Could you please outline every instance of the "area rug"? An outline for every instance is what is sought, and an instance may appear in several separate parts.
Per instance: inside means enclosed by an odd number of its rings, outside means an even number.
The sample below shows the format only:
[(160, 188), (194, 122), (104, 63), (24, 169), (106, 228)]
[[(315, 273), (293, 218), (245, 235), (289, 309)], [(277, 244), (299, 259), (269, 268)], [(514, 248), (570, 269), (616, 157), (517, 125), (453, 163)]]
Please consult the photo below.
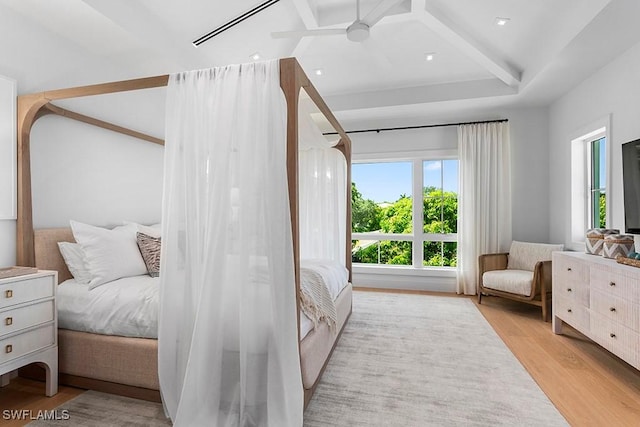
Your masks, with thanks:
[(349, 426), (523, 426), (564, 426), (568, 424), (469, 299), (465, 298), (367, 292), (355, 292), (353, 313), (305, 414), (304, 427)]
[(93, 391), (87, 391), (57, 408), (47, 415), (49, 419), (33, 421), (27, 425), (33, 427), (49, 426), (80, 427), (119, 427), (123, 426), (136, 427), (148, 426), (153, 427), (164, 427), (171, 426), (171, 422), (164, 415), (162, 404)]
[[(304, 415), (304, 427), (353, 426), (409, 427), (418, 426), (564, 426), (568, 424), (469, 299), (464, 298), (369, 292), (354, 292), (353, 312), (308, 408)], [(69, 420), (32, 422), (29, 426), (167, 426), (171, 423), (165, 418), (160, 404), (89, 391), (62, 405), (57, 410), (68, 409)]]

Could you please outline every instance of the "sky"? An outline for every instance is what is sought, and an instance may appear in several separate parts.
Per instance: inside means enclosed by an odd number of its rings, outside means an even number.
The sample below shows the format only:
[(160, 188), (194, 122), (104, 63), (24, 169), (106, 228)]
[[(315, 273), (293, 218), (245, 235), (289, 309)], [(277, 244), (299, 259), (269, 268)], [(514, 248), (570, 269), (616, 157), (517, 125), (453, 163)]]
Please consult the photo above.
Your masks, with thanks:
[[(352, 180), (365, 199), (370, 199), (378, 203), (395, 201), (403, 194), (410, 196), (412, 192), (412, 162), (386, 162), (384, 163), (353, 163), (352, 168)], [(444, 190), (457, 192), (458, 170), (458, 160), (453, 160), (423, 161), (423, 185), (439, 187), (444, 182)]]

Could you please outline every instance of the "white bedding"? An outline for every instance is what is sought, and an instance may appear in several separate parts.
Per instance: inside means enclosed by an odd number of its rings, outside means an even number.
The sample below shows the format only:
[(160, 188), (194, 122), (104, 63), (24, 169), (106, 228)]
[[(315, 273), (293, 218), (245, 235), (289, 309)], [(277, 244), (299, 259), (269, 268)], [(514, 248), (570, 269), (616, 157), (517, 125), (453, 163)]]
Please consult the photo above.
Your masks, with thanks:
[(157, 338), (158, 300), (159, 278), (153, 278), (145, 275), (118, 279), (107, 283), (90, 291), (88, 285), (78, 283), (73, 279), (67, 280), (59, 285), (57, 294), (58, 324), (60, 328), (107, 335), (114, 335), (130, 337)]
[[(157, 338), (158, 294), (159, 279), (145, 275), (118, 279), (91, 290), (87, 285), (78, 283), (73, 279), (68, 280), (59, 285), (57, 294), (58, 324), (60, 328), (107, 335), (148, 338)], [(348, 274), (346, 269), (338, 263), (315, 260), (305, 260), (301, 262), (304, 267), (313, 269), (323, 276), (334, 301), (347, 283)], [(313, 328), (313, 322), (301, 312), (300, 317), (300, 339), (304, 338)]]

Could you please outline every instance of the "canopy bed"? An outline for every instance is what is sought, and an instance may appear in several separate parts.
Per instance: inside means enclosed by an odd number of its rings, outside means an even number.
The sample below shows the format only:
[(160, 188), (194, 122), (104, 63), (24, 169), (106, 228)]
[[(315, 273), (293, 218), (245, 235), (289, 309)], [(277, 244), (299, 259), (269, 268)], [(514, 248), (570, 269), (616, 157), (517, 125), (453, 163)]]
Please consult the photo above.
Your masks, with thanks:
[[(296, 330), (301, 339), (298, 346), (305, 408), (309, 401), (351, 312), (351, 253), (350, 140), (294, 58), (278, 60), (279, 85), (286, 101), (283, 111), (286, 115), (286, 172), (285, 176), (290, 221), (293, 273), (297, 319)], [(300, 119), (301, 92), (303, 91), (341, 137), (334, 147), (341, 155), (339, 163), (344, 163), (341, 194), (344, 201), (340, 230), (340, 262), (345, 270), (346, 285), (335, 293), (335, 325), (326, 322), (320, 323), (311, 328), (301, 319), (302, 277), (301, 257), (315, 258), (318, 245), (304, 241), (318, 231), (302, 223), (300, 214), (309, 215), (315, 211), (308, 204), (313, 197), (305, 192), (319, 190), (318, 184), (304, 184), (307, 190), (301, 191), (301, 182), (314, 180), (305, 179), (304, 165), (316, 163), (318, 156), (301, 160), (299, 140), (299, 129), (310, 125)], [(73, 278), (58, 249), (58, 242), (74, 242), (74, 235), (69, 228), (45, 229), (33, 229), (30, 157), (30, 130), (35, 121), (44, 115), (55, 114), (159, 144), (165, 144), (160, 139), (55, 106), (51, 102), (57, 100), (167, 86), (173, 76), (165, 75), (154, 77), (50, 91), (18, 97), (18, 187), (17, 264), (58, 271), (60, 283)], [(153, 339), (101, 334), (67, 329), (59, 329), (60, 383), (152, 400), (159, 400), (158, 361), (158, 341)], [(233, 190), (227, 201), (233, 204), (234, 197)], [(163, 223), (163, 232), (172, 232)], [(165, 241), (163, 236), (163, 257), (165, 249)], [(178, 81), (187, 77), (177, 76)], [(165, 158), (165, 170), (168, 164)]]

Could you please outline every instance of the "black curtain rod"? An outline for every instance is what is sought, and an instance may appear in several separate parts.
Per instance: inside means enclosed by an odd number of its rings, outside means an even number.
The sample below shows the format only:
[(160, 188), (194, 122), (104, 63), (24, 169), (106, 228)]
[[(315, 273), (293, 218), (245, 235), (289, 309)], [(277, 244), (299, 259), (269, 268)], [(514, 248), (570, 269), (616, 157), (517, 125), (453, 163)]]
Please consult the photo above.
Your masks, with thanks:
[[(442, 124), (420, 125), (414, 126), (398, 127), (386, 128), (368, 129), (358, 130), (344, 131), (348, 134), (353, 133), (361, 133), (374, 132), (379, 133), (383, 131), (390, 131), (405, 130), (427, 128), (443, 127), (475, 124), (488, 123), (508, 122), (508, 119), (499, 119), (495, 120), (479, 121), (469, 122), (465, 122)], [(338, 132), (326, 132), (322, 135), (338, 135)]]
[(250, 10), (242, 14), (237, 17), (206, 34), (191, 43), (196, 47), (212, 38), (213, 37), (225, 31), (242, 22), (252, 16), (279, 2), (281, 0), (269, 0), (264, 2)]

